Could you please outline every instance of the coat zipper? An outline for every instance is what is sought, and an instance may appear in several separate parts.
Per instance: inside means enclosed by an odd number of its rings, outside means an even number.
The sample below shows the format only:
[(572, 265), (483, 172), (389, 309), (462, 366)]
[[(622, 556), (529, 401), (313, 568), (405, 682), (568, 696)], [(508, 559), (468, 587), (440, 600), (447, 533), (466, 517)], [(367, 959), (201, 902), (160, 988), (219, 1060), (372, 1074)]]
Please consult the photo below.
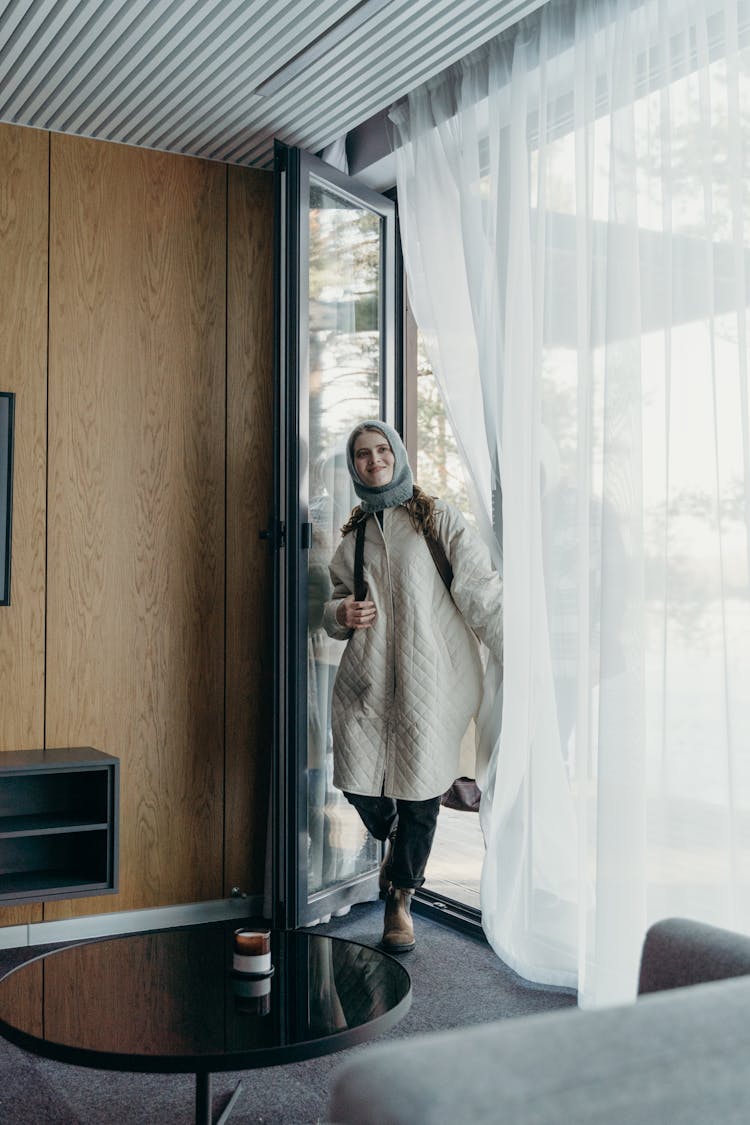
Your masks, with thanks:
[(382, 538), (386, 563), (386, 567), (390, 599), (391, 616), (390, 621), (390, 653), (392, 668), (392, 698), (386, 721), (386, 744), (385, 751), (386, 755), (385, 772), (383, 783), (384, 787), (387, 779), (390, 762), (389, 752), (392, 714), (395, 703), (397, 684), (396, 677), (395, 644), (393, 634), (395, 626), (395, 611), (389, 553), (385, 533), (384, 525), (386, 516), (384, 512), (382, 528), (376, 515), (375, 520)]

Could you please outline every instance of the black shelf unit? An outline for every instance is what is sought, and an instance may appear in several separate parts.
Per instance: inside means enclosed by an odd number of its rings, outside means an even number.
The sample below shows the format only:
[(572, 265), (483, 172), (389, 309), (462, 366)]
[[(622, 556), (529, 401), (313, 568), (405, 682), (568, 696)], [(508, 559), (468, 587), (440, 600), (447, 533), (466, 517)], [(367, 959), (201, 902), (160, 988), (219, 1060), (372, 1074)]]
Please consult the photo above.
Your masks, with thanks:
[(118, 890), (119, 759), (90, 747), (0, 752), (0, 905), (114, 893)]

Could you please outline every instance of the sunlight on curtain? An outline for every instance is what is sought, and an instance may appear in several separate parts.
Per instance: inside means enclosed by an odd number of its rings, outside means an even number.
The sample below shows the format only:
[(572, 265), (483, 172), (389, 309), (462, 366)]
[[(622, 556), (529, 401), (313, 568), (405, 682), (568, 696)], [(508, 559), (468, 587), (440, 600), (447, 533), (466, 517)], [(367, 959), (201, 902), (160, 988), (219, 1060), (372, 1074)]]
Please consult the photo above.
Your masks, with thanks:
[(502, 482), (505, 639), (502, 734), (485, 721), (484, 828), (487, 850), (481, 891), (484, 927), (497, 953), (522, 975), (539, 982), (577, 985), (583, 1006), (631, 999), (645, 926), (674, 913), (750, 931), (750, 444), (747, 389), (750, 190), (750, 5), (745, 0), (554, 0), (392, 110), (403, 243), (413, 307), (461, 449), (484, 509), (483, 530), (489, 536), (491, 489)]

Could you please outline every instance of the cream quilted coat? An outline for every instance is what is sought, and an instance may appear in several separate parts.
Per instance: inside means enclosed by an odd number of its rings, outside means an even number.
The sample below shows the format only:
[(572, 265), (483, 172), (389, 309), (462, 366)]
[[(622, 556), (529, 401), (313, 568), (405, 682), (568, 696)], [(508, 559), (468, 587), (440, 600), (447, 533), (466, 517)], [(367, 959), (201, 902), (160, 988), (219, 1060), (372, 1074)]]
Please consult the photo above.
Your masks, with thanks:
[(338, 600), (353, 592), (355, 533), (344, 537), (330, 565), (334, 597), (325, 605), (323, 622), (329, 636), (348, 641), (339, 666), (333, 694), (332, 715), (335, 786), (349, 792), (417, 800), (432, 798), (446, 791), (458, 775), (460, 742), (481, 701), (482, 667), (476, 634), (502, 662), (502, 580), (492, 568), (486, 547), (453, 506), (436, 501), (437, 531), (454, 572), (451, 596), (446, 589), (422, 535), (416, 532), (404, 507), (385, 509), (383, 529), (373, 515), (367, 522), (363, 570), (369, 598), (378, 609), (373, 627), (346, 631), (335, 618)]

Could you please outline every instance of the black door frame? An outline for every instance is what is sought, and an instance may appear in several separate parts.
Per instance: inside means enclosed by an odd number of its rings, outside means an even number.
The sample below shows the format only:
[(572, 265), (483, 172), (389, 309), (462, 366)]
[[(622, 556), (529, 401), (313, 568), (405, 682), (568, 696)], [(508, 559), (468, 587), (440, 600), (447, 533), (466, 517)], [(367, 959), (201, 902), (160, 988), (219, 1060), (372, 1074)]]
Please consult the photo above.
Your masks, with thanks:
[[(306, 152), (275, 142), (275, 238), (274, 279), (275, 290), (274, 515), (267, 533), (274, 549), (274, 704), (271, 839), (273, 859), (272, 916), (275, 927), (290, 928), (311, 922), (320, 903), (323, 916), (377, 894), (378, 867), (335, 888), (309, 895), (300, 857), (307, 855), (307, 779), (300, 754), (307, 741), (307, 683), (305, 666), (308, 608), (305, 575), (311, 528), (306, 496), (298, 494), (306, 434), (300, 431), (302, 397), (307, 391), (292, 374), (306, 370), (307, 359), (299, 329), (305, 293), (297, 281), (305, 248), (301, 230), (301, 196), (304, 178), (312, 173), (343, 194), (375, 205), (380, 197)], [(397, 244), (395, 207), (389, 199), (382, 267), (385, 282), (381, 324), (383, 336), (383, 369), (381, 373), (381, 414), (400, 427), (403, 418), (399, 304), (400, 262), (396, 263)]]
[[(307, 804), (306, 779), (300, 769), (297, 748), (306, 743), (306, 679), (302, 671), (301, 652), (305, 651), (307, 610), (305, 585), (301, 580), (309, 513), (299, 511), (298, 485), (300, 466), (300, 386), (285, 373), (298, 368), (302, 360), (298, 330), (301, 300), (300, 288), (286, 280), (300, 276), (299, 200), (302, 161), (320, 165), (316, 158), (277, 142), (275, 148), (275, 222), (277, 232), (284, 232), (286, 241), (276, 237), (274, 264), (275, 363), (274, 430), (275, 463), (274, 512), (267, 533), (275, 554), (273, 610), (277, 626), (274, 638), (273, 769), (271, 846), (273, 850), (272, 913), (274, 927), (287, 928), (298, 926), (304, 911), (298, 856), (306, 854), (307, 836), (301, 829), (301, 811)], [(409, 307), (400, 238), (395, 187), (383, 194), (393, 202), (395, 210), (392, 244), (393, 260), (383, 266), (391, 277), (394, 368), (383, 380), (383, 401), (381, 407), (411, 448), (416, 437), (416, 325)], [(414, 896), (414, 911), (484, 939), (480, 911), (423, 888)], [(348, 906), (363, 883), (375, 892), (377, 869), (335, 890), (317, 896), (326, 899), (325, 913)], [(346, 193), (350, 179), (325, 166), (326, 179)], [(290, 609), (298, 628), (287, 630), (286, 614)]]

